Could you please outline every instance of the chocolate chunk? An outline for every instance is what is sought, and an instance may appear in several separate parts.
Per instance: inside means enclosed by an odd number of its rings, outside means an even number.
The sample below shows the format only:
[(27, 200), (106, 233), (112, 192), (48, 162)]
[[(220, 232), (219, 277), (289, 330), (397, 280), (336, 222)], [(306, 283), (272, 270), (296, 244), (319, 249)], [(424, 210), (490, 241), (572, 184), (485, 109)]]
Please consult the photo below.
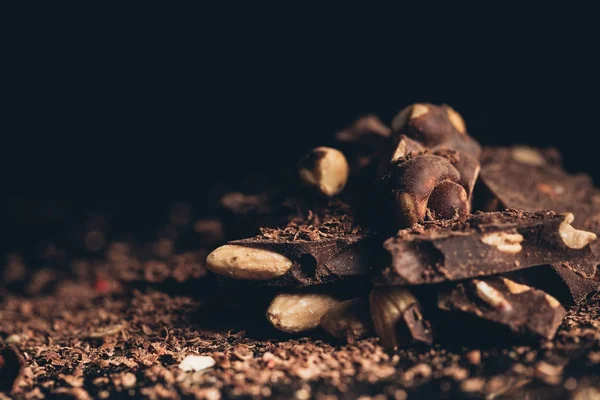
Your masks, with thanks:
[(566, 262), (574, 269), (584, 275), (593, 275), (595, 268), (589, 242), (595, 239), (595, 235), (588, 232), (574, 230), (569, 224), (573, 215), (558, 215), (552, 212), (527, 213), (514, 210), (509, 210), (502, 212), (472, 214), (464, 221), (432, 221), (397, 232), (397, 236), (389, 239), (384, 244), (384, 249), (390, 254), (391, 263), (375, 281), (380, 284), (407, 285), (428, 284), (502, 273), (538, 265)]
[[(562, 169), (560, 162), (560, 155), (555, 149), (536, 149), (525, 147), (514, 147), (510, 148), (486, 148), (483, 153), (480, 177), (481, 184), (477, 198), (485, 199), (479, 207), (491, 211), (508, 207), (532, 211), (550, 209), (560, 213), (569, 212), (575, 215), (573, 226), (578, 229), (588, 230), (600, 235), (600, 191), (594, 187), (589, 176), (582, 174), (571, 175)], [(556, 264), (545, 272), (539, 267), (537, 275), (530, 273), (522, 277), (530, 284), (554, 294), (565, 304), (578, 303), (598, 291), (599, 283), (586, 279), (594, 275), (586, 272), (583, 277), (578, 267), (568, 263)], [(600, 254), (596, 248), (600, 244), (596, 241), (592, 245), (593, 253)]]
[[(331, 282), (344, 278), (368, 275), (376, 263), (375, 256), (380, 244), (375, 234), (362, 230), (354, 218), (349, 207), (344, 203), (332, 199), (330, 207), (317, 213), (309, 212), (306, 218), (293, 218), (289, 224), (283, 228), (261, 228), (261, 235), (246, 239), (231, 241), (225, 246), (217, 249), (207, 259), (207, 267), (213, 271), (222, 275), (240, 279), (261, 280), (266, 286), (281, 286), (300, 287)], [(254, 259), (251, 252), (238, 252), (240, 246), (262, 251)], [(252, 262), (256, 261), (260, 265), (250, 268), (241, 257), (245, 257)], [(273, 259), (269, 270), (264, 257)]]
[(452, 288), (442, 291), (438, 297), (438, 306), (441, 310), (470, 315), (476, 319), (493, 323), (504, 327), (514, 333), (548, 339), (552, 339), (566, 313), (565, 309), (561, 306), (558, 300), (544, 292), (502, 277), (492, 277), (494, 278), (476, 279), (458, 284)]
[(228, 244), (271, 251), (283, 255), (292, 261), (292, 267), (282, 276), (264, 281), (267, 286), (285, 286), (302, 287), (330, 282), (344, 278), (367, 275), (371, 272), (375, 264), (373, 253), (375, 241), (373, 236), (365, 235), (348, 235), (340, 238), (326, 238), (313, 241), (298, 240), (286, 242), (275, 239), (255, 238), (233, 241)]
[(542, 210), (552, 210), (558, 213), (572, 212), (576, 218), (573, 224), (576, 228), (590, 230), (600, 234), (600, 192), (593, 186), (590, 176), (583, 174), (569, 174), (562, 169), (558, 161), (559, 156), (555, 150), (546, 150), (523, 147), (511, 148), (489, 148), (484, 151), (481, 162), (480, 179), (484, 188), (488, 190), (486, 204), (482, 206), (487, 211), (494, 211), (506, 208), (513, 208), (531, 212)]
[(581, 303), (600, 290), (600, 282), (580, 276), (580, 275), (561, 264), (550, 266), (541, 266), (525, 269), (504, 275), (510, 279), (544, 291), (556, 298), (564, 305), (573, 305)]

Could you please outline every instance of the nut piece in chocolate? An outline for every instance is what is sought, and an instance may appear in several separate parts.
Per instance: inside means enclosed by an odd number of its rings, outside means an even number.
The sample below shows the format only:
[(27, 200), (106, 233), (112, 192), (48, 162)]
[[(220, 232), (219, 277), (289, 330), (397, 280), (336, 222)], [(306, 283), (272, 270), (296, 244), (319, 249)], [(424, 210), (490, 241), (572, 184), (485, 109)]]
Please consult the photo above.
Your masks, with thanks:
[(299, 176), (304, 183), (314, 188), (327, 197), (331, 197), (340, 193), (344, 188), (348, 180), (349, 172), (349, 165), (343, 153), (336, 149), (328, 147), (317, 147), (311, 151), (300, 160), (299, 165)]
[(572, 214), (560, 215), (549, 212), (527, 213), (513, 210), (503, 212), (471, 214), (465, 221), (432, 221), (399, 232), (396, 237), (389, 239), (383, 244), (390, 256), (390, 266), (384, 270), (378, 281), (384, 284), (411, 285), (435, 283), (497, 274), (539, 265), (559, 263), (567, 263), (571, 269), (583, 276), (593, 276), (595, 272), (595, 256), (590, 247), (590, 243), (595, 237), (588, 232), (574, 232), (570, 224), (573, 220)]
[(375, 266), (379, 254), (380, 244), (375, 235), (360, 228), (347, 205), (337, 200), (329, 200), (329, 206), (317, 212), (310, 211), (306, 217), (293, 219), (284, 228), (263, 228), (260, 235), (250, 238), (232, 241), (214, 251), (207, 259), (207, 268), (218, 274), (229, 278), (247, 280), (262, 280), (262, 285), (271, 286), (302, 287), (367, 275)]
[(458, 284), (452, 288), (442, 290), (438, 296), (438, 306), (441, 310), (464, 315), (469, 317), (464, 326), (475, 329), (484, 328), (487, 322), (504, 327), (510, 332), (545, 339), (553, 338), (566, 312), (557, 299), (542, 291), (503, 277), (492, 277), (494, 278), (476, 279)]
[(419, 143), (423, 148), (433, 152), (453, 151), (457, 153), (459, 157), (464, 159), (461, 164), (470, 167), (463, 169), (457, 166), (465, 182), (475, 182), (478, 171), (478, 161), (481, 151), (479, 144), (467, 134), (465, 123), (461, 116), (449, 106), (444, 105), (440, 106), (424, 103), (417, 103), (403, 109), (392, 121), (392, 133), (381, 155), (379, 174), (382, 175), (389, 170), (402, 154), (416, 147), (406, 139)]
[(268, 250), (241, 246), (239, 245), (223, 245), (210, 253), (206, 260), (206, 267), (213, 272), (218, 274), (236, 279), (259, 280), (264, 280), (276, 278), (286, 273), (292, 266), (292, 261), (283, 255)]

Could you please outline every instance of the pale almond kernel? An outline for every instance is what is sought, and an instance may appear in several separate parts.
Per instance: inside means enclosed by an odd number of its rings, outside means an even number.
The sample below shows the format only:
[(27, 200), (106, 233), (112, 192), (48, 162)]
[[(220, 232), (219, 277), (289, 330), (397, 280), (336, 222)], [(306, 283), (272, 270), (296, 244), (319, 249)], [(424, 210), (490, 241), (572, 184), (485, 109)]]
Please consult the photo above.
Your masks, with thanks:
[(529, 147), (523, 146), (517, 146), (512, 149), (512, 158), (516, 161), (520, 163), (532, 166), (542, 166), (546, 164), (545, 158), (536, 150)]
[(462, 134), (466, 134), (466, 126), (464, 120), (460, 114), (453, 109), (447, 105), (446, 112), (450, 121), (454, 127), (458, 132)]
[(515, 254), (521, 251), (522, 247), (520, 243), (525, 239), (521, 234), (516, 233), (498, 232), (485, 234), (480, 240), (484, 243), (488, 245), (496, 247), (500, 251), (506, 253)]
[(213, 272), (217, 274), (237, 279), (256, 280), (265, 280), (275, 278), (284, 274), (292, 267), (292, 261), (280, 254), (271, 251), (236, 245), (224, 245), (214, 250), (207, 256), (206, 263), (206, 267)]
[(318, 327), (322, 316), (333, 306), (340, 303), (341, 301), (327, 294), (313, 293), (283, 293), (276, 296), (269, 306), (266, 313), (268, 321), (276, 328), (282, 331), (290, 333), (297, 333), (314, 329)]
[(506, 286), (511, 294), (519, 294), (531, 290), (531, 287), (516, 282), (506, 278), (502, 278), (503, 281)]
[(411, 116), (411, 119), (417, 118), (422, 116), (428, 113), (429, 109), (426, 105), (417, 103), (413, 105)]
[(484, 301), (494, 307), (504, 312), (508, 312), (512, 311), (512, 306), (504, 297), (500, 292), (485, 282), (484, 281), (474, 280), (477, 295)]
[(572, 249), (581, 249), (583, 248), (593, 241), (597, 239), (597, 235), (595, 233), (576, 229), (570, 224), (574, 221), (574, 215), (570, 213), (565, 214), (565, 218), (559, 227), (559, 233), (564, 244), (568, 247)]

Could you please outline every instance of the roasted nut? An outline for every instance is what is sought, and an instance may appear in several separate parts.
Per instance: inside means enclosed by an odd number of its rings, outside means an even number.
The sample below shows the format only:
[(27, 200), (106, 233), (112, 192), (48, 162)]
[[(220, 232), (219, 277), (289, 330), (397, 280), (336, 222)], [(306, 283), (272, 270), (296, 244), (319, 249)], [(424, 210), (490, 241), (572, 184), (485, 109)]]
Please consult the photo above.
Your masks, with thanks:
[(331, 197), (341, 192), (345, 186), (347, 182), (349, 174), (349, 165), (344, 155), (338, 150), (327, 147), (319, 147), (314, 149), (301, 159), (299, 165), (299, 174), (302, 181), (306, 184), (317, 189), (326, 196)]
[(377, 287), (371, 291), (369, 298), (370, 309), (374, 328), (384, 347), (389, 348), (406, 345), (416, 341), (431, 343), (432, 339), (431, 330), (427, 321), (424, 320), (421, 315), (418, 301), (408, 290), (398, 287)]
[(552, 296), (548, 294), (545, 294), (546, 301), (547, 301), (549, 305), (553, 308), (556, 308), (560, 306), (561, 305), (559, 301), (555, 298)]
[(488, 245), (496, 247), (500, 251), (506, 253), (514, 254), (519, 253), (522, 249), (521, 242), (525, 239), (522, 235), (518, 233), (498, 232), (494, 232), (482, 236), (480, 240), (484, 243)]
[(394, 149), (393, 152), (384, 151), (380, 157), (379, 168), (376, 176), (381, 177), (391, 169), (393, 165), (410, 155), (416, 155), (424, 151), (425, 147), (415, 140), (403, 135), (399, 135), (390, 146)]
[(280, 254), (271, 251), (236, 245), (224, 245), (214, 250), (207, 256), (206, 263), (206, 267), (214, 273), (236, 279), (257, 280), (265, 280), (274, 278), (285, 274), (292, 266), (292, 261)]
[(395, 151), (394, 143), (398, 143), (399, 135), (405, 135), (419, 142), (431, 151), (450, 150), (468, 154), (478, 159), (481, 151), (480, 147), (475, 140), (468, 136), (464, 122), (461, 116), (449, 106), (438, 106), (431, 104), (415, 104), (400, 111), (391, 123), (392, 133), (388, 142), (392, 149), (388, 151), (387, 159)]
[(466, 125), (461, 115), (452, 108), (449, 106), (445, 105), (441, 107), (444, 108), (447, 114), (450, 121), (457, 131), (461, 133), (462, 134), (466, 134)]
[[(381, 179), (381, 184), (380, 188), (383, 192), (382, 196), (390, 202), (395, 222), (395, 228), (404, 228), (424, 220), (427, 210), (430, 197), (435, 188), (443, 182), (456, 182), (460, 177), (458, 172), (446, 158), (429, 154), (423, 154), (416, 157), (400, 163)], [(469, 207), (466, 194), (458, 193), (458, 189), (454, 187), (447, 192), (442, 189), (435, 195), (436, 206), (442, 214), (448, 214), (447, 208), (456, 209), (462, 216)], [(442, 207), (441, 203), (451, 203), (450, 207)], [(463, 205), (457, 204), (461, 201), (465, 201)], [(451, 196), (446, 200), (445, 195)], [(446, 183), (443, 185), (448, 188)]]
[(364, 299), (358, 298), (342, 302), (332, 307), (321, 317), (320, 324), (323, 329), (331, 335), (340, 339), (345, 339), (349, 342), (365, 337), (373, 330), (372, 322), (369, 313), (369, 309), (368, 302)]
[(518, 294), (531, 290), (531, 287), (526, 285), (520, 284), (516, 282), (506, 278), (502, 278), (502, 280), (508, 289), (511, 294)]
[(477, 280), (473, 280), (473, 284), (475, 285), (476, 291), (477, 296), (484, 301), (493, 307), (498, 309), (503, 312), (509, 312), (513, 310), (512, 306), (508, 300), (497, 290), (483, 281)]
[(333, 306), (340, 303), (341, 301), (327, 294), (313, 293), (283, 293), (276, 296), (268, 307), (266, 315), (270, 323), (279, 330), (290, 333), (298, 333), (314, 329), (319, 326), (321, 317)]
[(567, 213), (564, 220), (559, 227), (559, 233), (562, 240), (564, 244), (568, 247), (572, 249), (581, 249), (583, 248), (593, 241), (597, 239), (597, 235), (595, 233), (576, 229), (570, 224), (574, 221), (574, 215), (571, 213)]
[(536, 150), (532, 148), (524, 146), (515, 146), (511, 151), (513, 159), (518, 162), (524, 164), (532, 166), (542, 166), (546, 164), (546, 159)]
[(451, 181), (443, 181), (435, 187), (430, 196), (427, 204), (435, 219), (451, 219), (454, 217), (464, 216), (469, 213), (469, 203), (466, 191), (461, 185)]

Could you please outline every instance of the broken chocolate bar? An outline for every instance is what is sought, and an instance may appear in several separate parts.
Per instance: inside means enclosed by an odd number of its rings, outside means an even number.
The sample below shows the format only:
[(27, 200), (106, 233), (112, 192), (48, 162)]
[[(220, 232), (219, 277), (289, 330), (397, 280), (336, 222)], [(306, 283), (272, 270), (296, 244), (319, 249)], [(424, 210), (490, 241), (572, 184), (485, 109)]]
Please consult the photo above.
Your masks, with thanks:
[[(482, 155), (480, 198), (484, 199), (481, 208), (491, 211), (502, 209), (507, 207), (533, 211), (548, 209), (561, 213), (570, 211), (576, 217), (572, 224), (576, 228), (592, 231), (596, 234), (600, 233), (600, 191), (594, 187), (589, 176), (582, 174), (572, 175), (561, 169), (559, 152), (552, 149), (538, 149), (519, 146), (511, 148), (486, 148)], [(560, 298), (564, 305), (579, 303), (591, 294), (597, 292), (600, 286), (597, 282), (589, 280), (594, 274), (587, 273), (583, 277), (580, 270), (568, 262), (553, 265), (552, 269), (536, 274), (528, 274), (524, 279), (531, 285), (553, 293), (561, 293)], [(595, 248), (599, 243), (592, 243), (592, 249), (596, 254)]]
[(214, 250), (207, 258), (207, 268), (220, 275), (236, 279), (263, 281), (266, 286), (282, 286), (301, 287), (330, 282), (347, 277), (363, 276), (369, 274), (375, 262), (374, 256), (377, 243), (376, 235), (362, 230), (357, 224), (348, 207), (339, 202), (332, 207), (317, 214), (310, 212), (306, 219), (295, 218), (284, 228), (262, 228), (262, 234), (252, 238), (232, 241)]
[(488, 191), (485, 202), (481, 207), (487, 211), (495, 211), (506, 208), (513, 208), (531, 212), (543, 210), (552, 210), (558, 213), (572, 212), (576, 218), (574, 224), (575, 228), (590, 230), (600, 234), (598, 223), (593, 220), (600, 215), (600, 192), (593, 186), (590, 176), (583, 174), (569, 174), (560, 167), (559, 156), (555, 150), (544, 150), (525, 147), (515, 147), (513, 148), (489, 148), (484, 151), (481, 162), (480, 181)]
[(584, 301), (594, 294), (600, 292), (600, 283), (592, 279), (584, 278), (561, 264), (549, 266), (538, 266), (506, 274), (505, 276), (510, 279), (544, 291), (556, 298), (564, 305), (573, 305), (578, 304)]
[(552, 212), (529, 213), (513, 210), (501, 212), (472, 214), (464, 221), (432, 221), (400, 231), (397, 236), (387, 240), (384, 245), (391, 258), (390, 264), (376, 280), (378, 284), (407, 285), (429, 284), (496, 274), (539, 265), (566, 262), (583, 275), (593, 275), (595, 267), (589, 243), (596, 239), (596, 235), (590, 232), (576, 230), (570, 225), (572, 214), (558, 215)]
[(558, 300), (544, 292), (503, 277), (492, 277), (494, 278), (476, 279), (458, 284), (452, 288), (441, 292), (438, 297), (438, 306), (441, 310), (467, 314), (475, 319), (491, 322), (502, 326), (517, 334), (528, 335), (545, 339), (552, 339), (566, 313), (565, 309), (560, 305)]

